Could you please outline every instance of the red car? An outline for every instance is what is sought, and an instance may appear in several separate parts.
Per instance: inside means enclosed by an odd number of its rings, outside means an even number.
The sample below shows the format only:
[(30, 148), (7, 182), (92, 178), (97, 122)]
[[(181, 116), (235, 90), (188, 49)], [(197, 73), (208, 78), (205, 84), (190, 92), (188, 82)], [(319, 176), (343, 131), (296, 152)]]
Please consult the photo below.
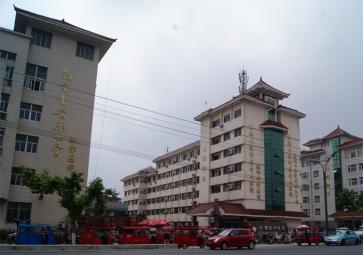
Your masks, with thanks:
[(256, 239), (252, 231), (253, 230), (248, 229), (236, 228), (229, 228), (231, 229), (226, 229), (217, 235), (212, 237), (208, 239), (208, 241), (207, 245), (212, 249), (218, 248), (222, 249), (226, 249), (230, 247), (236, 247), (240, 249), (243, 247), (248, 247), (248, 249), (254, 249), (256, 243)]

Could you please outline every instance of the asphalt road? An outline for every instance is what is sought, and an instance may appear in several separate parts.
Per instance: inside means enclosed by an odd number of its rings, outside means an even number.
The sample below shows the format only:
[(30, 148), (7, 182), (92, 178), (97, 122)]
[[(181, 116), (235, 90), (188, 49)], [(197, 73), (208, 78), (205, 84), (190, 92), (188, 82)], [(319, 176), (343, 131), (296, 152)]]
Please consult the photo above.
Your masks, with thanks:
[(317, 247), (315, 246), (302, 246), (300, 247), (296, 245), (277, 245), (271, 246), (261, 245), (252, 250), (245, 249), (241, 250), (232, 249), (228, 250), (216, 250), (193, 248), (189, 248), (185, 250), (181, 249), (148, 249), (150, 250), (141, 249), (108, 250), (90, 251), (0, 251), (0, 255), (27, 255), (31, 254), (42, 255), (112, 255), (123, 255), (121, 254), (130, 255), (184, 255), (195, 254), (202, 255), (206, 254), (210, 255), (219, 254), (225, 254), (232, 255), (237, 254), (260, 255), (334, 255), (363, 255), (363, 245), (353, 246), (329, 246), (322, 245)]

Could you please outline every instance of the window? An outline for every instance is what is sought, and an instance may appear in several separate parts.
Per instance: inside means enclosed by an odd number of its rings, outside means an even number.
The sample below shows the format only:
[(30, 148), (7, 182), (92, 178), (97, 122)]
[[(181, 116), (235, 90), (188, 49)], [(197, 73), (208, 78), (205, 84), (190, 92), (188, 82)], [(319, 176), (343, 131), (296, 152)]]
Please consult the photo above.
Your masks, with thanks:
[(232, 155), (232, 150), (230, 149), (225, 149), (223, 152), (223, 157), (229, 157), (227, 156)]
[(221, 169), (219, 168), (215, 169), (212, 169), (211, 172), (211, 176), (214, 177), (222, 175), (221, 174)]
[(241, 145), (237, 145), (239, 146), (235, 146), (234, 149), (234, 154), (242, 153), (241, 152)]
[(301, 175), (302, 179), (307, 179), (308, 177), (308, 173), (307, 172), (303, 172)]
[(32, 43), (39, 46), (46, 48), (50, 48), (51, 47), (52, 35), (51, 33), (36, 29), (33, 28), (32, 31)]
[(213, 153), (212, 156), (212, 161), (220, 159), (221, 155), (221, 153), (219, 152), (215, 152), (217, 153)]
[(220, 143), (221, 139), (221, 137), (219, 136), (215, 136), (217, 137), (213, 137), (212, 140), (212, 145), (214, 145)]
[(303, 213), (307, 215), (311, 214), (310, 213), (310, 210), (308, 209), (303, 209)]
[(346, 155), (348, 159), (349, 158), (355, 158), (357, 155), (356, 150), (351, 150), (347, 151)]
[(359, 184), (363, 185), (363, 177), (359, 177)]
[(16, 137), (15, 149), (16, 151), (27, 152), (36, 153), (37, 151), (37, 147), (39, 138), (34, 136), (30, 136), (21, 134), (17, 134)]
[(315, 211), (315, 215), (321, 215), (321, 213), (320, 208), (316, 208)]
[(224, 116), (224, 123), (231, 121), (230, 120), (230, 114), (228, 114)]
[(362, 171), (363, 171), (363, 163), (359, 163), (359, 170)]
[(313, 173), (314, 178), (315, 177), (319, 177), (319, 171), (317, 170), (316, 169)]
[(275, 121), (276, 121), (276, 111), (273, 107), (273, 109), (268, 110), (268, 120)]
[(87, 59), (92, 60), (93, 60), (94, 56), (94, 46), (85, 43), (79, 42), (77, 42), (76, 56)]
[(26, 68), (24, 84), (24, 87), (35, 91), (43, 91), (44, 89), (47, 77), (47, 69), (46, 67), (38, 66), (33, 64), (27, 63)]
[(220, 193), (220, 185), (214, 185), (212, 186), (211, 187), (211, 193)]
[(309, 197), (305, 196), (303, 197), (302, 198), (303, 203), (309, 203)]
[(316, 190), (320, 189), (320, 184), (318, 183), (314, 183), (314, 189)]
[(220, 126), (220, 119), (216, 119), (218, 120), (214, 120), (212, 123), (212, 128), (214, 128), (218, 126)]
[(314, 200), (316, 203), (320, 202), (320, 196), (314, 196)]
[(31, 203), (11, 202), (9, 201), (7, 204), (7, 215), (6, 222), (10, 223), (15, 221), (13, 220), (19, 220), (23, 221), (30, 220), (31, 210)]
[(239, 110), (235, 110), (234, 113), (234, 118), (237, 118), (241, 116), (241, 109), (237, 109)]
[[(22, 180), (21, 175), (22, 177), (22, 168), (17, 167), (13, 167), (12, 169), (11, 178), (11, 185), (16, 185), (23, 186)], [(33, 169), (31, 170), (35, 172), (35, 170)]]
[(309, 191), (309, 185), (307, 184), (303, 185), (302, 186), (302, 191)]
[(234, 165), (234, 172), (240, 172), (242, 170), (241, 163), (238, 163)]
[(241, 189), (241, 181), (235, 181), (237, 182), (227, 183), (223, 184), (223, 190), (224, 192), (228, 191), (239, 190)]
[(29, 103), (21, 102), (19, 119), (20, 118), (29, 120), (40, 121), (41, 114), (42, 110), (42, 106), (40, 105), (33, 104)]
[(358, 184), (358, 182), (357, 178), (351, 178), (347, 181), (349, 182), (349, 186), (354, 186)]
[(2, 154), (3, 142), (5, 132), (5, 128), (0, 128), (0, 156)]
[(353, 172), (357, 171), (357, 165), (355, 164), (350, 164), (352, 165), (348, 165), (348, 172)]
[(1, 50), (0, 51), (0, 65), (3, 70), (1, 71), (5, 71), (3, 79), (3, 84), (4, 88), (6, 86), (10, 87), (12, 84), (13, 73), (15, 64), (16, 56), (16, 54), (14, 53), (9, 52)]
[(234, 132), (234, 136), (236, 137), (241, 136), (241, 128), (237, 128), (239, 129), (235, 129)]
[(230, 132), (226, 133), (223, 135), (224, 139), (224, 141), (226, 141), (230, 139), (230, 133), (228, 133)]
[(1, 93), (0, 102), (0, 119), (5, 120), (6, 120), (7, 116), (7, 109), (10, 95), (9, 94)]

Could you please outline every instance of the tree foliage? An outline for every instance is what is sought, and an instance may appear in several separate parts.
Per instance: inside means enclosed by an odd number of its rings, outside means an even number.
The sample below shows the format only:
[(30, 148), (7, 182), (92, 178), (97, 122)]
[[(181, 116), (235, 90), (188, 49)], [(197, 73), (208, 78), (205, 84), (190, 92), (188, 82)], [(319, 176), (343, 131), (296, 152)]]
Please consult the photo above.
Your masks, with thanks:
[(344, 189), (336, 194), (336, 206), (337, 210), (344, 211), (354, 211), (363, 210), (363, 195), (358, 193), (352, 190)]
[(95, 215), (102, 216), (105, 211), (105, 204), (107, 200), (112, 197), (115, 197), (119, 194), (113, 189), (106, 189), (101, 178), (97, 178), (91, 182), (87, 188), (82, 191), (82, 184), (84, 180), (82, 176), (83, 174), (79, 172), (71, 172), (69, 176), (50, 176), (48, 172), (46, 171), (39, 173), (27, 168), (23, 168), (22, 175), (23, 184), (30, 188), (32, 193), (40, 194), (40, 198), (47, 194), (52, 194), (56, 192), (60, 198), (59, 202), (61, 206), (67, 210), (69, 218), (71, 222), (72, 230), (75, 230), (75, 223), (77, 218), (86, 207), (93, 207)]

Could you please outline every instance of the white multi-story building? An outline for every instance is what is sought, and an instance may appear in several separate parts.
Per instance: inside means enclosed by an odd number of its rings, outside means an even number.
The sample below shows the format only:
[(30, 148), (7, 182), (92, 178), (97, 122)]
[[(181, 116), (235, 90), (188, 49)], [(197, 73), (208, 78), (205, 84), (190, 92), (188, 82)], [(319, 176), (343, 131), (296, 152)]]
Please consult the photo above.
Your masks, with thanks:
[(29, 189), (22, 185), (20, 169), (22, 165), (40, 172), (45, 169), (52, 175), (66, 176), (73, 170), (82, 172), (85, 183), (87, 179), (94, 98), (98, 64), (115, 40), (80, 28), (61, 20), (54, 19), (26, 11), (15, 7), (16, 14), (14, 30), (0, 28), (0, 67), (1, 89), (0, 114), (0, 228), (13, 226), (15, 219), (26, 220), (30, 219), (35, 223), (45, 223), (54, 224), (65, 220), (66, 212), (58, 203), (59, 197), (55, 195), (46, 195), (41, 198), (37, 195), (31, 193)]
[[(302, 151), (301, 155), (302, 165), (301, 175), (302, 195), (302, 211), (310, 216), (306, 221), (307, 223), (325, 227), (325, 210), (324, 189), (323, 168), (326, 168), (327, 203), (329, 216), (336, 212), (336, 193), (345, 188), (352, 189), (356, 191), (363, 191), (363, 185), (359, 186), (359, 174), (363, 175), (363, 172), (358, 170), (361, 162), (363, 167), (362, 152), (360, 148), (360, 144), (361, 140), (338, 127), (323, 138), (318, 138), (309, 141), (303, 145), (310, 148), (306, 151)], [(335, 228), (335, 223), (333, 218), (329, 217), (329, 228)]]
[[(148, 182), (152, 191), (156, 187), (156, 192), (148, 193), (147, 199), (152, 198), (151, 213), (147, 210), (148, 218), (165, 218), (175, 221), (197, 221), (201, 225), (211, 224), (217, 226), (239, 226), (243, 221), (272, 219), (285, 221), (290, 226), (296, 226), (304, 216), (301, 212), (300, 187), (300, 135), (299, 120), (306, 115), (298, 111), (281, 105), (280, 101), (289, 95), (267, 84), (261, 78), (259, 82), (239, 95), (219, 106), (201, 113), (194, 119), (201, 123), (201, 141), (159, 157), (153, 161), (157, 163), (155, 178), (158, 182)], [(187, 215), (181, 219), (171, 216), (184, 207)], [(194, 162), (186, 151), (193, 148), (198, 152)], [(174, 201), (175, 195), (183, 197), (182, 203)], [(193, 165), (192, 171), (184, 170)], [(179, 183), (183, 183), (182, 190)]]

